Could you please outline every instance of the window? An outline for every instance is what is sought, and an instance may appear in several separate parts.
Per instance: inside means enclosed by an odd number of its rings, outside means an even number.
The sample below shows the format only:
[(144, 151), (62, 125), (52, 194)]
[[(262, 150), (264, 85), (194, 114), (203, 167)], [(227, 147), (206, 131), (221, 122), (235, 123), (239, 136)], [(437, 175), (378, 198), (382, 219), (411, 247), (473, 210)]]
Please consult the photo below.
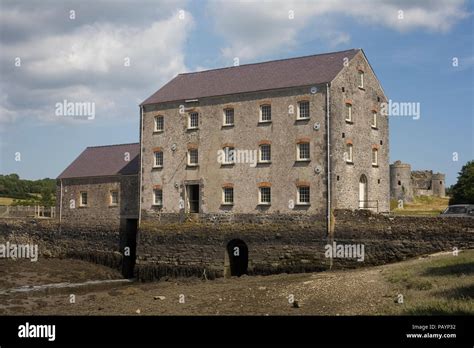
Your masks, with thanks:
[(297, 203), (305, 205), (310, 204), (310, 187), (308, 186), (300, 186), (298, 188)]
[(158, 151), (154, 152), (154, 166), (155, 168), (159, 168), (163, 167), (163, 152), (161, 151)]
[(348, 163), (352, 163), (353, 161), (353, 145), (351, 144), (347, 144), (346, 147), (346, 162)]
[(235, 152), (235, 151), (234, 147), (227, 146), (229, 147), (223, 147), (224, 153), (224, 160), (223, 164), (233, 164), (235, 161), (235, 156), (234, 158)]
[(269, 187), (260, 187), (259, 190), (259, 204), (270, 205), (271, 203), (271, 188)]
[(348, 103), (346, 103), (346, 119), (344, 119), (348, 122), (352, 122), (352, 105)]
[(164, 130), (164, 117), (162, 116), (155, 116), (154, 121), (155, 119), (155, 124), (154, 131), (157, 132), (163, 132)]
[(377, 128), (377, 113), (378, 112), (374, 111), (372, 113), (372, 122), (371, 127), (373, 128)]
[(310, 111), (309, 107), (310, 105), (309, 101), (300, 101), (298, 104), (298, 119), (306, 119), (310, 118)]
[(372, 148), (372, 165), (374, 166), (378, 166), (378, 150), (374, 148), (373, 150)]
[(227, 188), (223, 188), (223, 204), (230, 205), (232, 205), (234, 202), (234, 192), (232, 187), (225, 187)]
[(306, 142), (302, 143), (297, 144), (297, 160), (300, 161), (306, 161), (310, 160), (310, 144)]
[(398, 184), (399, 187), (401, 185), (401, 181), (399, 179), (397, 184)]
[(260, 108), (260, 122), (271, 122), (271, 105), (265, 104), (267, 105), (261, 105)]
[(363, 71), (359, 71), (359, 76), (360, 80), (359, 85), (358, 87), (362, 89), (364, 88), (364, 73)]
[(119, 201), (119, 195), (118, 191), (111, 191), (110, 194), (110, 205), (118, 205)]
[(271, 160), (271, 145), (269, 144), (262, 144), (264, 145), (260, 145), (260, 152), (259, 150), (260, 155), (259, 158), (259, 162), (270, 162)]
[(188, 165), (191, 166), (197, 166), (198, 164), (198, 149), (189, 149), (188, 152)]
[(225, 126), (229, 126), (234, 125), (234, 109), (232, 108), (228, 108), (224, 110), (224, 121), (223, 125)]
[(162, 206), (163, 204), (163, 193), (161, 189), (154, 189), (153, 192), (153, 205), (158, 206)]
[(81, 192), (80, 195), (80, 206), (87, 206), (88, 204), (88, 196), (87, 192)]
[(197, 112), (193, 112), (189, 114), (188, 129), (197, 129), (199, 125), (199, 115)]

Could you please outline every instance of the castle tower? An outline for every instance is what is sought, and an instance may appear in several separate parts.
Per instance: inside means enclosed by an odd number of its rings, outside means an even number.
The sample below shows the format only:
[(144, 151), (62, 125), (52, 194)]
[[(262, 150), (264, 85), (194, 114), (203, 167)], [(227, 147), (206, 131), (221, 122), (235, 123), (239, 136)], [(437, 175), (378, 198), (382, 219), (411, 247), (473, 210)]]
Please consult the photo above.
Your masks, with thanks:
[(411, 167), (409, 164), (405, 164), (398, 160), (390, 165), (390, 189), (391, 199), (402, 200), (405, 202), (413, 201), (413, 192), (411, 178)]
[(432, 175), (431, 187), (434, 196), (443, 197), (445, 197), (445, 174), (437, 173), (436, 173)]

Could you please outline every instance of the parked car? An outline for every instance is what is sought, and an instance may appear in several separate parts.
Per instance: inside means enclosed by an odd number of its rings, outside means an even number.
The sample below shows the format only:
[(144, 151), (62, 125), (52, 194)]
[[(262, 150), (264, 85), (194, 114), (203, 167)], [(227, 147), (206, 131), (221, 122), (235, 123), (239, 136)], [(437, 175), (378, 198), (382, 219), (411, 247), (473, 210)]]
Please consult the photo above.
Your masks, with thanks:
[(446, 210), (441, 213), (442, 216), (466, 217), (474, 217), (474, 205), (466, 204), (460, 204), (456, 205), (452, 205), (447, 207)]

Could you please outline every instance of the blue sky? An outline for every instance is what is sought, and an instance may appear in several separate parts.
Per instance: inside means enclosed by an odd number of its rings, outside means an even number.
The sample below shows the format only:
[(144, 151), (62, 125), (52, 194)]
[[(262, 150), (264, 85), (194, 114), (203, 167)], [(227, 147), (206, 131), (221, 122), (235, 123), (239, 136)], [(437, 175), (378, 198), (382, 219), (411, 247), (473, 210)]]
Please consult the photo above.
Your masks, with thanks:
[[(139, 103), (178, 73), (233, 65), (233, 57), (238, 57), (241, 64), (357, 48), (363, 48), (388, 97), (396, 102), (420, 102), (421, 116), (417, 121), (407, 117), (390, 117), (390, 162), (398, 159), (411, 164), (413, 169), (433, 169), (447, 174), (447, 185), (453, 184), (462, 165), (473, 158), (474, 34), (472, 1), (380, 1), (364, 0), (239, 2), (235, 1), (124, 1), (117, 3), (109, 1), (26, 1), (19, 4), (13, 1), (0, 0), (0, 174), (17, 173), (24, 178), (33, 179), (56, 176), (87, 146), (134, 142), (138, 141)], [(64, 101), (90, 101), (96, 104), (96, 117), (91, 120), (54, 115), (55, 103)], [(21, 58), (21, 66), (15, 66), (16, 58)], [(131, 63), (128, 67), (123, 64), (127, 57)], [(458, 59), (458, 66), (453, 66), (453, 58)], [(459, 161), (452, 161), (455, 151)]]

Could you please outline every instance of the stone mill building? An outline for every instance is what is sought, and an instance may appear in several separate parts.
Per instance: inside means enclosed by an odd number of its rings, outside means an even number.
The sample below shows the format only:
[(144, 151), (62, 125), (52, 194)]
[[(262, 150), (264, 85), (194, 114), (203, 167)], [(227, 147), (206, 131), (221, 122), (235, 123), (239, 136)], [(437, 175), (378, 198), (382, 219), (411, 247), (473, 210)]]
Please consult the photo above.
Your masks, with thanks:
[(380, 105), (388, 100), (364, 53), (360, 48), (345, 51), (189, 73), (179, 74), (141, 104), (140, 144), (141, 148), (140, 197), (141, 220), (161, 218), (167, 214), (193, 213), (208, 214), (252, 214), (259, 213), (324, 214), (330, 209), (369, 209), (380, 212), (389, 212), (389, 142), (388, 117), (380, 113)]
[[(223, 68), (178, 75), (140, 104), (140, 143), (87, 148), (58, 178), (58, 199), (62, 223), (86, 222), (107, 224), (110, 228), (124, 257), (123, 274), (132, 276), (136, 257), (140, 278), (153, 279), (169, 273), (231, 275), (319, 270), (327, 267), (323, 249), (331, 233), (332, 211), (338, 209), (369, 209), (375, 212), (388, 212), (390, 207), (389, 142), (389, 118), (380, 111), (388, 99), (362, 49), (351, 50)], [(132, 251), (129, 258), (124, 251), (128, 245)], [(178, 224), (190, 220), (207, 222)], [(242, 252), (238, 255), (234, 254), (236, 248)]]

